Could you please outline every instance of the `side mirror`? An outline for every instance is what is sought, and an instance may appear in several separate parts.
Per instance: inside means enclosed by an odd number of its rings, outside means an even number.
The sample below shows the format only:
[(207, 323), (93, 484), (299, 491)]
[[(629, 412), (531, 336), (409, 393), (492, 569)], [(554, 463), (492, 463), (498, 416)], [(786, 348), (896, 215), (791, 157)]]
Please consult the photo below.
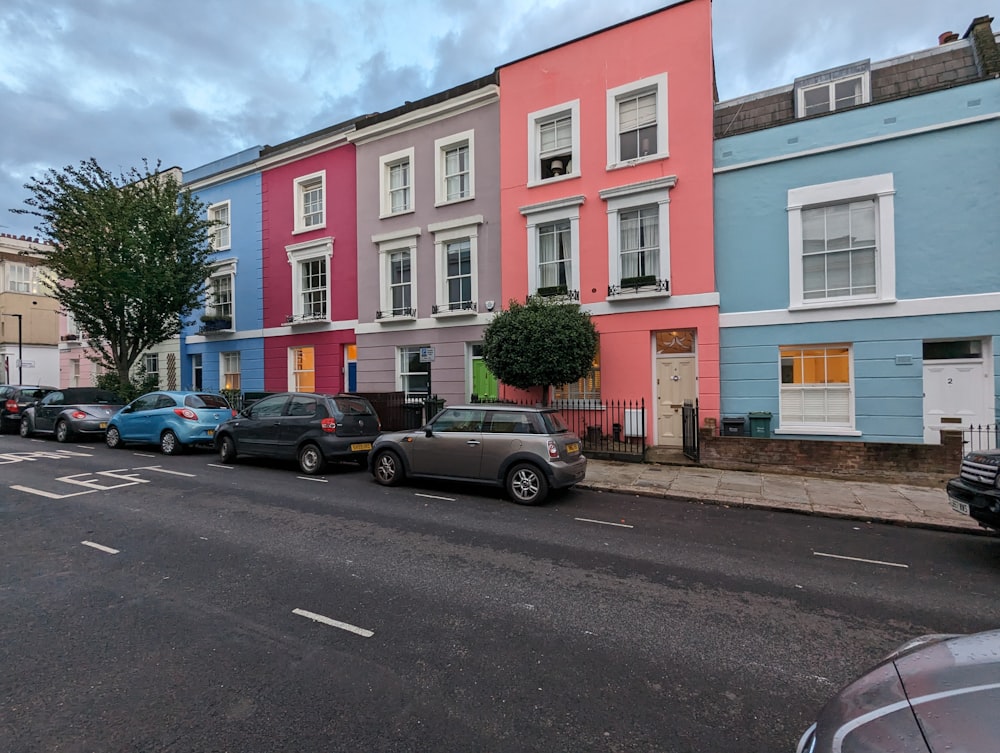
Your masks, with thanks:
[(423, 427), (425, 432), (426, 437), (432, 437), (434, 433), (433, 432), (432, 425), (428, 424)]
[(126, 406), (122, 408), (120, 412), (124, 414), (133, 412), (133, 408), (130, 406)]

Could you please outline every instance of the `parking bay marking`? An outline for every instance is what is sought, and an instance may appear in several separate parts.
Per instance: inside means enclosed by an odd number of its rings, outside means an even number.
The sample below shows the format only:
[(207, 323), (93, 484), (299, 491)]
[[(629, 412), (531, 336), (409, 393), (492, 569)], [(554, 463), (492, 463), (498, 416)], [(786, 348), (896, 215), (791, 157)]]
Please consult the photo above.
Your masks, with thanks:
[(448, 501), (456, 501), (455, 498), (419, 493), (415, 493), (415, 496), (420, 497), (439, 500)]
[(304, 476), (297, 476), (298, 479), (315, 482), (328, 483), (328, 479), (324, 478), (319, 478)]
[(375, 632), (339, 621), (306, 610), (295, 608), (292, 613), (324, 624), (353, 633), (365, 638), (369, 638), (373, 636)]
[(115, 555), (120, 553), (120, 550), (114, 549), (94, 542), (88, 541), (82, 541), (81, 544), (85, 545), (104, 552), (110, 554)]
[(166, 469), (161, 466), (145, 466), (132, 469), (134, 470), (147, 470), (166, 474), (192, 478), (197, 476), (195, 474), (188, 473), (170, 470)]
[(889, 562), (839, 555), (813, 551), (814, 556), (825, 557), (871, 564), (907, 569), (910, 567), (906, 564)]
[(635, 526), (627, 524), (611, 522), (592, 519), (578, 518), (573, 519), (579, 522), (584, 522), (617, 527), (630, 528), (631, 530)]

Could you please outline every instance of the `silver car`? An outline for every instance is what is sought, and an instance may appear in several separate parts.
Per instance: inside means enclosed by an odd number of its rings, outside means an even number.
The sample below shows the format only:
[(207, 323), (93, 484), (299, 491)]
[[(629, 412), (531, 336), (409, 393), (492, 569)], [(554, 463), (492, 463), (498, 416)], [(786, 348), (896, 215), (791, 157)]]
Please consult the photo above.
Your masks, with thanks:
[(587, 460), (581, 451), (581, 439), (568, 428), (559, 413), (552, 409), (502, 404), (475, 404), (448, 407), (437, 414), (429, 423), (417, 430), (381, 434), (373, 445), (369, 465), (377, 483), (388, 486), (398, 484), (406, 477), (457, 480), (504, 487), (511, 498), (519, 504), (534, 505), (544, 501), (550, 490), (569, 487), (583, 480), (586, 473)]

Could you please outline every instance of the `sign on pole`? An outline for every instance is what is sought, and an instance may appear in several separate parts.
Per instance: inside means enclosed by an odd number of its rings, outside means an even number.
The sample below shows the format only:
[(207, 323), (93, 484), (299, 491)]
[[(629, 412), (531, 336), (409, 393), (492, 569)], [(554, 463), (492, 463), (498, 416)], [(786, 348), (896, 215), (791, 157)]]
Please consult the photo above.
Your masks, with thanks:
[(432, 346), (424, 346), (420, 347), (419, 360), (422, 363), (432, 363), (435, 359), (435, 348)]

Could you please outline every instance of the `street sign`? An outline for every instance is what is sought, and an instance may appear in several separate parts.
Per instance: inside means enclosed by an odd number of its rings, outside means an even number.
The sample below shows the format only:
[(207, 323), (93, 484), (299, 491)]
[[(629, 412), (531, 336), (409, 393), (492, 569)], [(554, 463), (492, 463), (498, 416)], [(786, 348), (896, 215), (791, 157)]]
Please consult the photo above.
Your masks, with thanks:
[(435, 359), (435, 348), (432, 346), (425, 346), (420, 348), (419, 359), (420, 363), (432, 363)]
[(35, 362), (30, 360), (20, 360), (20, 358), (17, 362), (17, 368), (35, 368)]

